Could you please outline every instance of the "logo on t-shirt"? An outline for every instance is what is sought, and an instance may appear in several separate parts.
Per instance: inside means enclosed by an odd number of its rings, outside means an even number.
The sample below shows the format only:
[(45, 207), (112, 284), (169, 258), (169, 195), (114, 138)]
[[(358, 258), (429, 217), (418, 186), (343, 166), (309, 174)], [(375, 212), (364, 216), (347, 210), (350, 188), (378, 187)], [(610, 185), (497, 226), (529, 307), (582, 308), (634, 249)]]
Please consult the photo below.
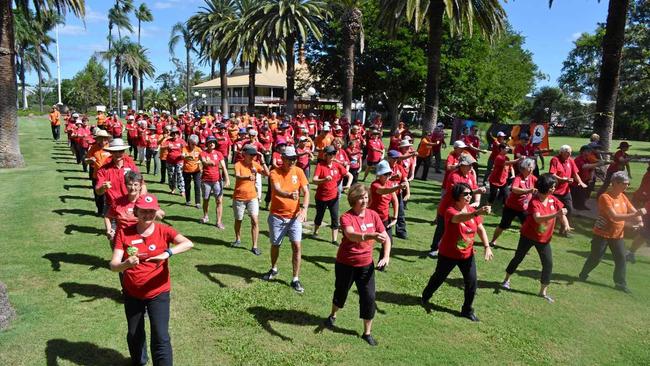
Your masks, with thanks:
[(292, 175), (291, 178), (292, 185), (293, 184), (297, 184), (298, 182), (298, 177), (296, 175)]
[(150, 246), (149, 244), (148, 250), (151, 252), (155, 251), (156, 247), (156, 245), (155, 244), (151, 244)]

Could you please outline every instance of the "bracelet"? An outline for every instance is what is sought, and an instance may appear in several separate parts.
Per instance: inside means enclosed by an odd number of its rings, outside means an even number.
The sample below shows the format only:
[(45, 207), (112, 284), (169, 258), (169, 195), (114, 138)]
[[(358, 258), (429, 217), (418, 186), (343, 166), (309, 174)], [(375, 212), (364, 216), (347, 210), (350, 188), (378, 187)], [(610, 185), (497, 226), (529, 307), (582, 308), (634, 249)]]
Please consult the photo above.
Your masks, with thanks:
[(164, 251), (167, 253), (168, 253), (169, 257), (173, 256), (173, 253), (170, 248), (169, 248)]

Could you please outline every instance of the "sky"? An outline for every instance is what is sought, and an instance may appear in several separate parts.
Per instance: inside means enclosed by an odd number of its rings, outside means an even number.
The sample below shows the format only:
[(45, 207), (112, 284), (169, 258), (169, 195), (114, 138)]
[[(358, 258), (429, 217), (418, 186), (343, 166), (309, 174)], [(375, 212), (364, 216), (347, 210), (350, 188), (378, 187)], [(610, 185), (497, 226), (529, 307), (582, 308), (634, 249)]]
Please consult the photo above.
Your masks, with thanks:
[[(598, 24), (606, 22), (607, 6), (608, 0), (555, 0), (553, 8), (549, 9), (547, 0), (509, 0), (504, 6), (513, 29), (526, 37), (524, 47), (533, 54), (533, 60), (548, 79), (538, 82), (538, 86), (549, 85), (557, 85), (557, 78), (561, 75), (562, 64), (573, 47), (573, 42), (584, 32), (592, 32)], [(86, 0), (86, 16), (84, 22), (69, 14), (66, 19), (66, 24), (59, 29), (59, 35), (62, 78), (71, 78), (84, 67), (90, 56), (107, 48), (108, 21), (106, 15), (113, 2), (108, 0)], [(159, 1), (145, 1), (153, 13), (154, 21), (150, 23), (144, 23), (142, 27), (142, 43), (149, 51), (149, 55), (156, 69), (156, 75), (173, 69), (168, 48), (171, 28), (178, 22), (184, 22), (204, 4), (204, 0), (161, 0)], [(184, 50), (180, 44), (175, 51), (177, 56), (184, 60)], [(137, 19), (131, 14), (134, 31), (137, 32)], [(34, 83), (37, 77), (33, 74), (28, 76), (28, 83)], [(56, 64), (51, 65), (52, 76), (56, 78)], [(153, 84), (153, 80), (145, 80), (145, 87)], [(126, 34), (137, 41), (137, 33), (131, 34)], [(210, 69), (206, 67), (204, 71), (207, 75)], [(138, 7), (141, 1), (135, 0)]]

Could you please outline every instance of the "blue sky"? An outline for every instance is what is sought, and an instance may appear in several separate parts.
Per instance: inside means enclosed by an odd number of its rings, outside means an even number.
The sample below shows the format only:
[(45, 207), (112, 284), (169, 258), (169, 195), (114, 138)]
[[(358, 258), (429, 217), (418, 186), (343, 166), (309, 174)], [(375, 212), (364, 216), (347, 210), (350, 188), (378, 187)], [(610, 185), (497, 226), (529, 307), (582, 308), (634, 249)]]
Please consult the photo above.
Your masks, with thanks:
[[(525, 48), (533, 53), (534, 61), (542, 72), (550, 78), (545, 81), (541, 81), (539, 85), (555, 85), (561, 72), (562, 63), (572, 48), (574, 40), (583, 32), (592, 32), (598, 23), (605, 22), (607, 10), (607, 1), (587, 0), (555, 0), (553, 8), (549, 9), (547, 0), (509, 0), (504, 6), (513, 29), (526, 36)], [(107, 48), (107, 24), (106, 14), (113, 1), (86, 0), (87, 14), (84, 22), (69, 15), (66, 23), (59, 32), (62, 71), (62, 78), (70, 78), (84, 66), (91, 55)], [(203, 4), (203, 0), (162, 0), (158, 1), (145, 1), (152, 11), (154, 18), (153, 22), (144, 24), (142, 30), (142, 43), (147, 48), (158, 74), (172, 69), (167, 45), (172, 26), (179, 21), (184, 21), (197, 11)], [(184, 59), (184, 50), (179, 45), (175, 53)], [(35, 82), (36, 76), (31, 74), (27, 82)], [(51, 65), (52, 74), (56, 77), (56, 65)], [(137, 30), (137, 20), (131, 15), (133, 25)], [(133, 34), (129, 37), (135, 40), (138, 34)], [(152, 81), (148, 80), (144, 85), (151, 85)], [(141, 3), (136, 0), (136, 6)], [(205, 72), (210, 72), (206, 67)]]

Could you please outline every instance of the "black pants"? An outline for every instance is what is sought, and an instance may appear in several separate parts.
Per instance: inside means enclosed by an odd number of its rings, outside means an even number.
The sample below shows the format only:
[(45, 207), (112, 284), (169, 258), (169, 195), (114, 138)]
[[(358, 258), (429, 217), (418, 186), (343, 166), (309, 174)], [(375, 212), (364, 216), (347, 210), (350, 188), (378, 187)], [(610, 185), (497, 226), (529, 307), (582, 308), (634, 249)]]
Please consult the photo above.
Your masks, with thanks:
[[(386, 221), (382, 221), (385, 228), (386, 233), (388, 236), (392, 246), (393, 240), (393, 236), (392, 232), (393, 228), (391, 227), (389, 228), (388, 226), (391, 222), (390, 216)], [(381, 248), (380, 254), (379, 256), (379, 260), (383, 259), (384, 255), (384, 246), (382, 243)]]
[(441, 151), (435, 151), (433, 152), (434, 164), (435, 172), (437, 173), (441, 173), (441, 162), (442, 160), (441, 155)]
[(591, 243), (591, 252), (586, 261), (579, 276), (586, 278), (589, 274), (601, 261), (608, 247), (610, 248), (615, 262), (613, 278), (615, 284), (621, 286), (626, 286), (626, 265), (625, 254), (626, 252), (623, 238), (617, 239), (610, 239), (595, 235), (593, 236)]
[(574, 204), (573, 204), (576, 209), (584, 209), (587, 201), (589, 197), (589, 187), (585, 188), (578, 186), (571, 186), (571, 194)]
[(436, 220), (436, 227), (432, 241), (431, 248), (432, 251), (437, 251), (439, 242), (443, 236), (445, 224), (444, 223), (444, 217), (441, 215), (437, 215)]
[(520, 223), (523, 225), (526, 215), (524, 211), (518, 211), (506, 206), (504, 206), (502, 211), (502, 215), (500, 223), (498, 225), (499, 228), (505, 230), (511, 227), (512, 222), (515, 217), (519, 218)]
[(150, 321), (151, 341), (150, 347), (153, 360), (153, 365), (159, 366), (173, 365), (172, 349), (168, 330), (169, 326), (170, 302), (170, 292), (165, 292), (152, 299), (142, 300), (124, 295), (125, 305), (124, 304), (128, 327), (127, 341), (132, 362), (133, 365), (146, 365), (148, 357), (146, 347), (146, 334), (144, 325), (146, 312)]
[(201, 204), (201, 173), (202, 172), (198, 171), (193, 173), (188, 173), (184, 172), (182, 173), (185, 187), (185, 194), (186, 202), (190, 202), (192, 186), (191, 185), (192, 181), (194, 184), (194, 192), (195, 204)]
[(87, 148), (82, 147), (81, 144), (75, 144), (75, 155), (77, 164), (82, 164), (83, 171), (87, 173), (87, 164), (85, 161), (85, 157), (87, 152)]
[(349, 171), (351, 174), (353, 178), (352, 183), (353, 184), (357, 183), (359, 171), (360, 168), (350, 168)]
[(488, 180), (488, 178), (492, 171), (493, 170), (494, 162), (492, 159), (488, 159), (486, 169), (483, 179), (484, 185)]
[(335, 288), (332, 303), (339, 308), (343, 308), (345, 304), (350, 289), (353, 283), (355, 283), (359, 294), (359, 303), (360, 307), (359, 314), (359, 318), (368, 320), (373, 319), (376, 311), (375, 298), (375, 286), (374, 263), (361, 267), (355, 267), (337, 262), (335, 264)]
[(492, 184), (490, 184), (488, 199), (488, 203), (492, 204), (498, 198), (500, 198), (502, 204), (505, 205), (505, 201), (509, 193), (509, 188), (507, 184), (505, 184), (502, 186), (496, 186)]
[(98, 179), (92, 179), (92, 189), (94, 197), (95, 204), (97, 209), (97, 214), (102, 216), (105, 212), (105, 195), (98, 195), (95, 190), (94, 187), (96, 186), (97, 180)]
[(138, 155), (137, 142), (136, 138), (128, 138), (127, 136), (127, 140), (129, 147), (129, 152), (131, 156), (132, 156), (134, 161), (137, 161), (138, 159)]
[(153, 160), (154, 166), (154, 175), (157, 175), (158, 171), (158, 158), (157, 160), (158, 151), (153, 149), (146, 149), (146, 166), (147, 174), (151, 173), (150, 172), (150, 168), (152, 160)]
[(167, 164), (165, 159), (160, 159), (160, 168), (161, 176), (160, 183), (163, 184), (164, 184), (166, 180)]
[(416, 161), (415, 174), (417, 175), (418, 170), (421, 166), (422, 168), (422, 174), (421, 179), (423, 180), (427, 180), (429, 168), (430, 168), (432, 156), (428, 156), (424, 158), (418, 157), (417, 156)]
[(546, 243), (546, 244), (534, 241), (523, 236), (520, 236), (517, 248), (514, 256), (506, 268), (506, 273), (513, 274), (525, 257), (530, 249), (534, 246), (538, 252), (542, 266), (542, 270), (540, 282), (544, 285), (550, 284), (553, 263), (552, 258), (552, 252), (550, 243)]
[(407, 238), (407, 233), (404, 208), (405, 207), (405, 203), (402, 196), (402, 192), (398, 192), (397, 194), (399, 206), (398, 204), (398, 213), (396, 226), (395, 231), (395, 236), (402, 238)]
[(329, 210), (331, 223), (330, 222), (330, 227), (335, 230), (339, 228), (338, 216), (339, 208), (339, 197), (331, 200), (324, 201), (316, 199), (316, 213), (314, 221), (314, 225), (320, 226), (324, 217), (326, 209)]
[(264, 199), (267, 207), (271, 200), (271, 195), (272, 187), (270, 177), (267, 177), (267, 191), (266, 191)]
[(564, 204), (564, 208), (568, 209), (567, 210), (567, 216), (570, 217), (573, 211), (573, 202), (571, 192), (570, 190), (563, 195), (555, 195), (556, 198)]
[(54, 140), (59, 141), (60, 139), (60, 125), (54, 126), (51, 125), (52, 136)]
[(454, 259), (443, 256), (439, 256), (435, 270), (423, 291), (422, 299), (427, 302), (447, 278), (450, 273), (457, 265), (462, 274), (464, 283), (464, 302), (462, 308), (462, 314), (468, 314), (473, 312), (472, 304), (475, 297), (477, 286), (477, 273), (474, 255), (468, 258), (463, 260)]

